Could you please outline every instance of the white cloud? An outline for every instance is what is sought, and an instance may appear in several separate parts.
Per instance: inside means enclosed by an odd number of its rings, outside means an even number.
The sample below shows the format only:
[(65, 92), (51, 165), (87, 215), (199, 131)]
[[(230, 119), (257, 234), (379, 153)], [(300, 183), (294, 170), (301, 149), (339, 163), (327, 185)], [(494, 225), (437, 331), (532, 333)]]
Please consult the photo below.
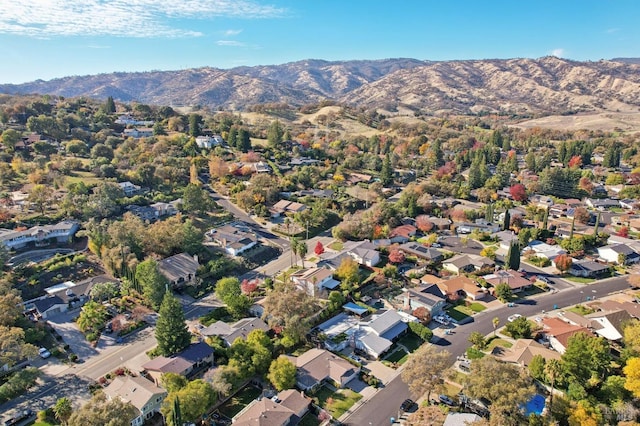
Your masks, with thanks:
[(605, 33), (610, 34), (616, 33), (620, 31), (620, 29), (618, 28), (610, 28), (606, 30)]
[(31, 0), (11, 1), (1, 0), (0, 5), (0, 33), (42, 38), (53, 36), (111, 36), (160, 38), (193, 37), (202, 36), (201, 32), (181, 28), (192, 21), (222, 17), (247, 18), (270, 18), (284, 16), (285, 10), (272, 6), (259, 4), (256, 0), (182, 0), (175, 2), (167, 0), (87, 0), (80, 2), (76, 0)]
[(232, 40), (219, 40), (216, 43), (217, 45), (222, 46), (245, 47), (246, 43), (238, 41)]
[(565, 54), (565, 53), (564, 49), (560, 48), (558, 48), (551, 51), (551, 55), (559, 58), (563, 57)]
[(236, 30), (230, 29), (223, 32), (224, 36), (229, 37), (238, 35), (244, 30)]

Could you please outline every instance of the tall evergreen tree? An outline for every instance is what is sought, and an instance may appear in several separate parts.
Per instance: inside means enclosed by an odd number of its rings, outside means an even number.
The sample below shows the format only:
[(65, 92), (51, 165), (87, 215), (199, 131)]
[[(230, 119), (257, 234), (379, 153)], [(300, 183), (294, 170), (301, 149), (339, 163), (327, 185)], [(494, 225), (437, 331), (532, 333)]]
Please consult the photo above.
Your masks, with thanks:
[(597, 237), (598, 236), (599, 228), (601, 214), (599, 211), (596, 218), (595, 226), (594, 227), (594, 231), (593, 235)]
[(548, 207), (546, 207), (544, 212), (543, 227), (544, 230), (547, 230), (548, 222), (549, 211)]
[(505, 265), (507, 269), (518, 270), (520, 266), (520, 245), (517, 240), (513, 240), (510, 245), (507, 255)]
[(242, 152), (246, 152), (250, 151), (252, 147), (251, 142), (250, 135), (249, 131), (248, 131), (242, 127), (241, 127), (238, 132), (236, 145)]
[(575, 215), (572, 220), (570, 233), (569, 240), (571, 241), (573, 239), (575, 227)]
[(236, 148), (238, 144), (237, 143), (238, 130), (236, 126), (232, 126), (229, 131), (227, 138), (227, 142), (230, 147)]
[(155, 334), (160, 354), (164, 356), (170, 356), (188, 347), (191, 341), (191, 335), (189, 332), (185, 321), (183, 308), (177, 298), (170, 293), (172, 292), (166, 292), (159, 311), (159, 316), (157, 321)]
[(183, 422), (182, 417), (180, 406), (179, 396), (176, 395), (176, 396), (173, 403), (173, 409), (171, 415), (171, 426), (183, 426)]
[(268, 143), (270, 147), (275, 148), (279, 146), (283, 140), (283, 136), (284, 132), (282, 128), (281, 124), (278, 120), (274, 120), (271, 124), (268, 129), (267, 135)]
[(505, 230), (509, 229), (510, 225), (510, 219), (511, 221), (509, 209), (508, 211), (508, 209), (505, 211), (503, 225), (502, 227), (504, 231)]
[(105, 112), (108, 113), (115, 113), (116, 111), (116, 106), (114, 100), (112, 96), (109, 96), (105, 104)]
[(198, 114), (190, 114), (189, 117), (189, 132), (190, 136), (196, 137), (200, 135), (201, 134), (202, 116)]
[(387, 187), (393, 183), (393, 169), (391, 163), (390, 155), (388, 152), (383, 162), (382, 167), (380, 174), (381, 183), (385, 187)]

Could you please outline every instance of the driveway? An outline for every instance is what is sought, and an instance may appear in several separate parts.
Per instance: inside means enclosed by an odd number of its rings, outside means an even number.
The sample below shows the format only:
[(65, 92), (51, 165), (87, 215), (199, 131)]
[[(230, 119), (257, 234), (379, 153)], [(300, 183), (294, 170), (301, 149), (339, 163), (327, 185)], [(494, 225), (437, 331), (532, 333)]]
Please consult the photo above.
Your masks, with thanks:
[(69, 345), (72, 351), (82, 359), (85, 359), (99, 353), (97, 349), (92, 347), (75, 323), (73, 319), (79, 315), (80, 309), (75, 309), (72, 311), (68, 311), (54, 316), (47, 321), (63, 339), (64, 342)]

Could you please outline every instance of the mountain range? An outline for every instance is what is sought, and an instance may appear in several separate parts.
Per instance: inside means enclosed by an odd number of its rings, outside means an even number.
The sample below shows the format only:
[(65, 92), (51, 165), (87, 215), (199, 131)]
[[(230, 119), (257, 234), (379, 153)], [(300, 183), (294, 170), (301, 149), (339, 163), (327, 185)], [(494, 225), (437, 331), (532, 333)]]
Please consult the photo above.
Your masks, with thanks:
[(226, 70), (208, 67), (175, 71), (123, 72), (60, 78), (47, 81), (38, 80), (30, 83), (0, 85), (0, 93), (17, 94), (48, 94), (69, 97), (83, 96), (102, 99), (111, 96), (116, 100), (160, 105), (191, 106), (196, 105), (242, 111), (251, 105), (266, 103), (288, 103), (294, 107), (329, 100), (366, 109), (380, 108), (390, 111), (406, 109), (425, 114), (451, 113), (456, 114), (502, 113), (529, 116), (615, 111), (637, 112), (640, 105), (640, 60), (630, 57), (584, 63), (550, 56), (537, 59), (514, 59), (430, 61), (402, 58), (378, 60), (328, 61), (311, 59), (278, 65), (241, 67)]

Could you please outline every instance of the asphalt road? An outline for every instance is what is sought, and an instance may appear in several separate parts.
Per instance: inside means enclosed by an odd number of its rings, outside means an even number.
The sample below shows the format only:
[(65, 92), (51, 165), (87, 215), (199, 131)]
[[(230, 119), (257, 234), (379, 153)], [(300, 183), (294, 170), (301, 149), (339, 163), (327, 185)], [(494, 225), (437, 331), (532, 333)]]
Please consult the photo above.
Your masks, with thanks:
[[(607, 279), (588, 285), (566, 289), (555, 293), (546, 293), (533, 299), (536, 304), (521, 304), (511, 308), (506, 306), (496, 309), (482, 312), (474, 316), (474, 321), (468, 324), (456, 327), (453, 334), (438, 338), (434, 337), (434, 344), (452, 353), (452, 361), (457, 356), (463, 355), (469, 345), (468, 338), (471, 332), (477, 331), (485, 335), (492, 333), (493, 329), (492, 319), (496, 317), (500, 319), (500, 328), (507, 323), (507, 317), (515, 313), (525, 316), (540, 316), (553, 310), (554, 305), (564, 308), (586, 301), (587, 297), (596, 298), (628, 289), (627, 277), (622, 276)], [(397, 418), (400, 405), (407, 398), (417, 399), (420, 395), (410, 395), (408, 388), (398, 376), (367, 402), (363, 404), (350, 416), (346, 419), (345, 424), (356, 426), (378, 426), (389, 425), (391, 417)]]

